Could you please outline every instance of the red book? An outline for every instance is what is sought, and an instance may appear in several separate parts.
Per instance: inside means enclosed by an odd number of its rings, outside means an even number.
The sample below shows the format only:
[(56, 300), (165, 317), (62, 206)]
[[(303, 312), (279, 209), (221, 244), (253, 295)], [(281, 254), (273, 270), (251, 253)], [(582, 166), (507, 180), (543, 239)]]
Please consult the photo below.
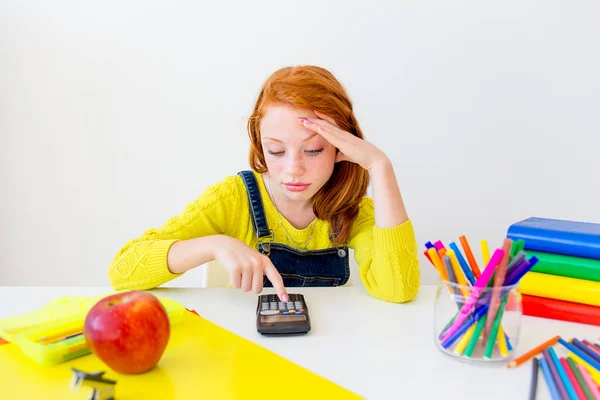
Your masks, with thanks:
[(600, 326), (600, 307), (591, 305), (541, 297), (522, 294), (522, 307), (524, 315), (567, 321)]

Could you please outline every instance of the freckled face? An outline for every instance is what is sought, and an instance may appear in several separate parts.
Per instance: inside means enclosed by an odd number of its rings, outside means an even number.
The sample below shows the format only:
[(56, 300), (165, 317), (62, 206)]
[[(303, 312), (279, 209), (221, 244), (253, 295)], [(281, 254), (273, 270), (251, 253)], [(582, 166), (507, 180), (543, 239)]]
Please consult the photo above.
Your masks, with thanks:
[(301, 117), (317, 118), (312, 111), (292, 108), (287, 106), (270, 106), (260, 124), (262, 146), (273, 192), (277, 191), (281, 195), (292, 201), (309, 201), (330, 178), (334, 168), (336, 156), (336, 148), (319, 135), (307, 129), (297, 120)]

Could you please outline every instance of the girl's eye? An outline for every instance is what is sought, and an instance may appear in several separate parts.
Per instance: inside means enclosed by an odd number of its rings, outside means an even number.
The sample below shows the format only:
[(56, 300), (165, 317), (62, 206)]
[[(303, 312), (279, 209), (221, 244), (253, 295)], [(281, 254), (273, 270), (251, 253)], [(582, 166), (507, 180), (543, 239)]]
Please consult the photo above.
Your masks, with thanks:
[(318, 155), (320, 153), (324, 150), (322, 147), (321, 149), (311, 150), (306, 150), (306, 153), (312, 156)]
[(274, 156), (281, 156), (285, 153), (283, 151), (275, 152), (269, 150), (268, 153)]

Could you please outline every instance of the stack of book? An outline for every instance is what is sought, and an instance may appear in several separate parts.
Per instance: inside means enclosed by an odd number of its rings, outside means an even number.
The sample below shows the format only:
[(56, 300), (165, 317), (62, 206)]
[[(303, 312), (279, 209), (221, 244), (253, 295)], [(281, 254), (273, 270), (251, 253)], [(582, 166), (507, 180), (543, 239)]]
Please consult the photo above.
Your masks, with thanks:
[(593, 223), (533, 217), (515, 223), (508, 228), (507, 237), (515, 240), (524, 240), (524, 252), (529, 256), (536, 256), (540, 261), (521, 279), (520, 288), (524, 316), (525, 315), (582, 323), (600, 326), (600, 223)]

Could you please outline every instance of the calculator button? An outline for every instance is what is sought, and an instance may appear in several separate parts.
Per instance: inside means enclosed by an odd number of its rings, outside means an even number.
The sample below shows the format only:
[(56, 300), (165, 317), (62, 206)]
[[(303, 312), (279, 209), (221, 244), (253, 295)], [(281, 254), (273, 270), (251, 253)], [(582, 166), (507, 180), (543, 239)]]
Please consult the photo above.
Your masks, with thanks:
[(273, 315), (281, 313), (277, 310), (264, 310), (259, 313), (262, 315)]
[(304, 309), (300, 309), (295, 312), (299, 313), (303, 313), (306, 311)]
[(267, 304), (262, 304), (261, 309), (264, 310), (269, 309), (269, 305)]
[(291, 313), (289, 314), (293, 314), (296, 312), (294, 311), (296, 310), (292, 309), (287, 310)]
[(281, 314), (286, 315), (290, 315), (290, 313), (291, 312), (285, 311)]

